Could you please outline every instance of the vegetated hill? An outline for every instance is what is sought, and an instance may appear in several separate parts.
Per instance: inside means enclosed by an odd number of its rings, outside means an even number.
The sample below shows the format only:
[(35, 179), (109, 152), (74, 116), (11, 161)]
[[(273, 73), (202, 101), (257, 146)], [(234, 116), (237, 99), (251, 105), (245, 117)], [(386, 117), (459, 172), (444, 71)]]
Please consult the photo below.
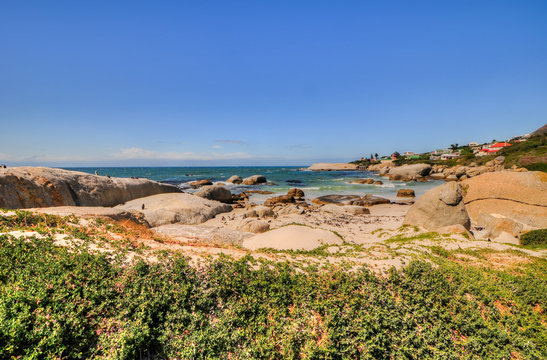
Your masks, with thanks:
[(547, 124), (545, 124), (545, 125), (535, 131), (530, 135), (534, 136), (539, 135), (543, 135), (547, 134)]
[(547, 141), (545, 135), (537, 135), (530, 138), (526, 141), (513, 143), (512, 146), (504, 148), (497, 153), (496, 156), (503, 155), (506, 159), (505, 164), (507, 168), (513, 165), (527, 168), (529, 170), (535, 170), (547, 172)]

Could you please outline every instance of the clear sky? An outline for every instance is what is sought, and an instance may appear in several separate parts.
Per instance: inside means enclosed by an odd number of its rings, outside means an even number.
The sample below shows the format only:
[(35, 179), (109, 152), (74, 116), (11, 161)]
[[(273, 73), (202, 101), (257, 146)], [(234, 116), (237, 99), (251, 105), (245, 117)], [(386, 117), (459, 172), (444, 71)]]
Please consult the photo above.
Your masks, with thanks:
[(492, 141), (530, 132), (547, 123), (547, 0), (486, 1), (318, 1), (44, 1), (1, 0), (0, 5), (0, 163), (38, 165), (304, 165), (317, 161), (348, 161), (372, 153), (426, 151), (456, 143)]

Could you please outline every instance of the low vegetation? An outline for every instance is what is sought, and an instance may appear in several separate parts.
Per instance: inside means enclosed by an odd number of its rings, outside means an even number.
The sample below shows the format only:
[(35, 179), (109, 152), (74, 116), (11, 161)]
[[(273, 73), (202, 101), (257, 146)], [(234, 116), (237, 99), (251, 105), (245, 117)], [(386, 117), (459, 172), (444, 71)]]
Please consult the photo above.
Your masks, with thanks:
[(533, 230), (524, 234), (520, 237), (520, 241), (522, 245), (547, 245), (547, 229), (541, 229), (537, 230)]
[[(18, 212), (12, 216), (0, 216), (0, 288), (0, 358), (43, 359), (217, 359), (426, 359), (430, 358), (495, 359), (543, 359), (547, 357), (547, 259), (531, 258), (519, 266), (504, 270), (475, 266), (473, 261), (459, 261), (460, 257), (485, 256), (467, 251), (448, 251), (436, 246), (431, 248), (431, 256), (411, 263), (399, 271), (393, 269), (382, 276), (377, 276), (364, 267), (350, 271), (346, 267), (318, 266), (297, 269), (289, 263), (258, 260), (250, 256), (236, 260), (222, 256), (199, 267), (190, 266), (186, 258), (176, 253), (160, 253), (155, 262), (139, 260), (128, 262), (126, 257), (92, 251), (86, 244), (69, 248), (54, 245), (53, 235), (75, 225), (70, 218), (44, 217)], [(28, 236), (17, 238), (6, 233), (21, 229), (42, 229), (45, 238)], [(83, 227), (77, 236), (87, 237), (94, 230)], [(127, 231), (120, 227), (119, 233), (124, 236)]]

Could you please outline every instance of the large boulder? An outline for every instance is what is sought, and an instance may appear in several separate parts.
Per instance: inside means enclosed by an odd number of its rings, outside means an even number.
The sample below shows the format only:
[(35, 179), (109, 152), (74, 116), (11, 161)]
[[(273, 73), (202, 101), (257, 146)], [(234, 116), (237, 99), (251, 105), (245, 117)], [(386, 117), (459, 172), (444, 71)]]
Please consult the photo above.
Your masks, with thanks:
[(261, 220), (250, 218), (245, 218), (240, 221), (240, 222), (236, 224), (236, 228), (240, 231), (243, 231), (251, 233), (262, 233), (267, 231), (271, 228), (270, 227), (269, 223), (263, 220)]
[(370, 214), (370, 211), (366, 207), (354, 205), (346, 205), (340, 206), (333, 204), (328, 204), (319, 208), (319, 211), (335, 215), (363, 215)]
[(316, 171), (343, 171), (356, 170), (358, 169), (358, 165), (354, 164), (344, 163), (316, 163), (312, 164), (307, 170)]
[(448, 226), (461, 225), (466, 229), (470, 229), (470, 220), (463, 201), (462, 188), (459, 183), (451, 182), (432, 189), (428, 191), (420, 197), (417, 200), (409, 209), (405, 217), (404, 224), (420, 226), (431, 231), (437, 231)]
[(231, 206), (217, 201), (205, 199), (191, 194), (160, 194), (143, 198), (135, 199), (117, 207), (124, 210), (135, 211), (139, 211), (144, 214), (145, 220), (153, 227), (171, 223), (192, 224), (200, 224), (212, 218), (218, 214), (231, 211)]
[(409, 181), (416, 180), (425, 176), (429, 175), (432, 168), (429, 164), (413, 164), (411, 165), (405, 165), (391, 169), (387, 175), (390, 180), (394, 180)]
[(196, 192), (195, 195), (206, 199), (219, 201), (225, 203), (232, 203), (232, 195), (230, 191), (226, 188), (222, 186), (216, 185), (203, 186), (200, 191)]
[(342, 239), (330, 231), (321, 229), (314, 229), (306, 226), (290, 225), (245, 239), (242, 244), (243, 247), (252, 250), (263, 248), (271, 248), (279, 250), (311, 250), (324, 245), (340, 245), (343, 243)]
[(241, 176), (235, 175), (233, 175), (226, 181), (227, 183), (240, 184), (243, 182), (243, 178), (242, 180)]
[(392, 200), (378, 196), (377, 196), (370, 194), (366, 194), (361, 200), (360, 202), (354, 202), (354, 204), (358, 204), (364, 206), (371, 206), (385, 204), (390, 204)]
[(255, 175), (248, 177), (243, 180), (243, 184), (246, 185), (255, 185), (267, 183), (267, 180), (265, 176), (261, 175)]
[(536, 172), (532, 171), (526, 172), (501, 171), (499, 172), (491, 172), (470, 178), (462, 182), (466, 207), (473, 223), (478, 223), (481, 213), (492, 214), (498, 214), (534, 228), (547, 228), (547, 174), (543, 172)]
[(319, 205), (333, 204), (338, 205), (351, 205), (355, 201), (361, 201), (361, 197), (358, 195), (339, 195), (334, 194), (328, 195), (318, 197), (312, 200), (313, 203)]
[(62, 206), (97, 206), (110, 207), (134, 199), (162, 193), (181, 192), (176, 186), (160, 183), (146, 179), (122, 178), (113, 178), (106, 176), (99, 176), (81, 172), (42, 167), (14, 167), (0, 169), (0, 208), (7, 208), (11, 209)]

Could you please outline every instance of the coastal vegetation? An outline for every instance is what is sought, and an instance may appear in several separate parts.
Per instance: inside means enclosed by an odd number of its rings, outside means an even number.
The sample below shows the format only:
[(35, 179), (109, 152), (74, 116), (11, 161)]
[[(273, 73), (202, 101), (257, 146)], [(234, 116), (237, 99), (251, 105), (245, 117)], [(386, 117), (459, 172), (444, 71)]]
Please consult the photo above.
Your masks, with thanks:
[[(513, 250), (522, 261), (501, 267), (483, 266), (493, 250), (449, 250), (436, 246), (401, 269), (375, 274), (366, 267), (327, 264), (296, 267), (293, 263), (246, 256), (239, 259), (223, 256), (207, 260), (199, 266), (192, 266), (185, 257), (175, 252), (158, 252), (153, 260), (127, 257), (128, 248), (137, 249), (135, 230), (110, 221), (92, 221), (83, 226), (76, 218), (33, 214), (22, 211), (13, 211), (0, 216), (0, 291), (0, 357), (30, 359), (135, 359), (139, 358), (172, 359), (286, 359), (396, 358), (539, 359), (547, 357), (547, 297), (547, 260)], [(116, 232), (118, 245), (109, 251), (98, 251), (90, 241), (102, 237), (98, 228), (106, 226)], [(69, 233), (80, 241), (69, 247), (55, 245), (56, 236)], [(29, 235), (14, 236), (18, 230)], [(422, 240), (429, 238), (427, 233), (418, 237)], [(298, 256), (315, 257), (312, 252)], [(439, 236), (431, 233), (432, 241)]]
[[(402, 156), (393, 161), (396, 166), (400, 166), (406, 164), (411, 164), (424, 163), (432, 165), (462, 166), (467, 166), (474, 162), (477, 165), (483, 165), (499, 156), (505, 156), (505, 168), (509, 168), (513, 166), (523, 167), (531, 171), (540, 171), (547, 172), (547, 142), (545, 134), (539, 134), (531, 137), (525, 141), (511, 141), (511, 146), (504, 147), (494, 154), (485, 156), (476, 156), (469, 146), (458, 146), (458, 144), (451, 144), (451, 150), (460, 152), (460, 157), (456, 159), (440, 160), (431, 160), (429, 153), (420, 154), (407, 158)], [(375, 163), (369, 159), (354, 160), (350, 163), (362, 166), (367, 166)]]

